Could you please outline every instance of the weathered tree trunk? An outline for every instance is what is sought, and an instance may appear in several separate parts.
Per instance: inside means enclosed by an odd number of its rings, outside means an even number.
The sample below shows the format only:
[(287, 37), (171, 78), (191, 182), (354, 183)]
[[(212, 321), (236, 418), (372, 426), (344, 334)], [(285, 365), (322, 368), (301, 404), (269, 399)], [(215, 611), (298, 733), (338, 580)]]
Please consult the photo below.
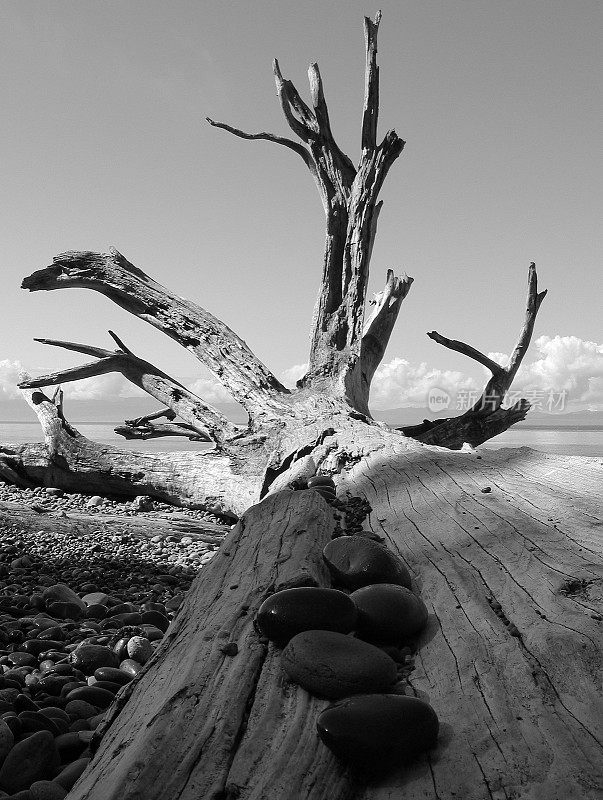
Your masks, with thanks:
[[(407, 564), (431, 614), (421, 640), (407, 691), (428, 699), (440, 718), (442, 731), (437, 749), (414, 765), (368, 785), (337, 762), (316, 736), (315, 721), (325, 703), (288, 682), (279, 668), (279, 650), (260, 642), (251, 619), (264, 598), (277, 589), (300, 585), (329, 585), (320, 554), (336, 525), (333, 509), (312, 491), (278, 491), (249, 509), (196, 581), (156, 656), (136, 681), (122, 691), (103, 726), (100, 746), (89, 768), (70, 795), (70, 800), (211, 800), (283, 800), (333, 800), (437, 797), (441, 800), (489, 800), (500, 797), (594, 800), (602, 775), (600, 614), (603, 580), (595, 514), (600, 467), (594, 460), (561, 458), (525, 451), (445, 454), (386, 432), (367, 428), (332, 437), (321, 469), (339, 469), (338, 493), (364, 496), (373, 508), (367, 523)], [(237, 643), (236, 656), (222, 652), (228, 643)], [(578, 489), (568, 492), (569, 475)]]

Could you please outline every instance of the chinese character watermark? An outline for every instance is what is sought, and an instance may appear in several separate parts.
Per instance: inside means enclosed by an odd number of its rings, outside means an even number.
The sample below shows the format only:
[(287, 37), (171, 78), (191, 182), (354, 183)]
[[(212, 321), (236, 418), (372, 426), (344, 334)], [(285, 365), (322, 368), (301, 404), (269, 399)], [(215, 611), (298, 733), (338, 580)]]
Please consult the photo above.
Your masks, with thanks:
[[(443, 411), (452, 406), (461, 411), (467, 411), (479, 404), (480, 408), (493, 411), (498, 407), (499, 395), (484, 395), (478, 390), (468, 390), (462, 389), (452, 394), (438, 387), (434, 387), (428, 392), (427, 403), (428, 409), (433, 412)], [(559, 413), (565, 411), (568, 398), (567, 390), (556, 391), (552, 389), (547, 390), (530, 389), (521, 391), (515, 390), (507, 392), (505, 399), (505, 407), (509, 407), (524, 399), (528, 401), (532, 410)]]

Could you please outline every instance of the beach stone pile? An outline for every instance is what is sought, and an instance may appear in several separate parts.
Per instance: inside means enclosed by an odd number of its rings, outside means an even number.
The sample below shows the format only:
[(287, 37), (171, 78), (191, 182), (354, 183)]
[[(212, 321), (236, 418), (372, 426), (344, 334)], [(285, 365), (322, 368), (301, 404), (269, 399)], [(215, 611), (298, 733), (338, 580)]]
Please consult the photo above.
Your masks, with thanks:
[(84, 494), (75, 492), (69, 493), (59, 488), (49, 487), (22, 488), (0, 481), (0, 501), (23, 503), (39, 513), (52, 512), (120, 515), (125, 517), (152, 512), (163, 514), (179, 513), (196, 520), (216, 521), (216, 516), (207, 511), (198, 509), (178, 508), (147, 496), (140, 496), (132, 498), (114, 497)]
[[(361, 530), (356, 522), (349, 533), (338, 530), (322, 554), (331, 576), (333, 587), (307, 587), (282, 590), (268, 597), (258, 610), (255, 622), (259, 632), (281, 649), (281, 666), (288, 678), (315, 696), (334, 701), (317, 718), (317, 734), (335, 756), (354, 768), (370, 772), (381, 772), (410, 761), (436, 744), (439, 727), (437, 715), (429, 704), (416, 696), (409, 681), (418, 636), (427, 624), (428, 613), (424, 602), (413, 589), (411, 577), (404, 563), (370, 534)], [(337, 501), (334, 481), (326, 475), (308, 479), (307, 488), (317, 492), (334, 506)], [(358, 516), (366, 515), (366, 504), (358, 504)]]
[(192, 536), (163, 534), (149, 537), (104, 529), (85, 533), (28, 529), (5, 522), (0, 530), (0, 798), (15, 800), (59, 800), (65, 797), (91, 759), (91, 740), (111, 703), (155, 653), (197, 572), (212, 558), (218, 546), (197, 541)]

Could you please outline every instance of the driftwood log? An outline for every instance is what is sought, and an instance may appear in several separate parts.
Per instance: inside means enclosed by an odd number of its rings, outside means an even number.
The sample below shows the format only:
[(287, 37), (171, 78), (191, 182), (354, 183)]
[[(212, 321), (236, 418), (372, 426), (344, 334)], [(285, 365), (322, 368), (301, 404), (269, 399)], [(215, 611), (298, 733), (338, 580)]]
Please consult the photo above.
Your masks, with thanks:
[[(236, 425), (169, 375), (135, 354), (113, 333), (117, 351), (53, 340), (41, 341), (95, 357), (95, 362), (21, 382), (22, 392), (42, 422), (45, 444), (0, 447), (0, 477), (21, 485), (54, 485), (71, 491), (152, 496), (183, 506), (203, 507), (241, 518), (216, 557), (198, 578), (157, 654), (111, 708), (98, 737), (96, 757), (71, 794), (72, 800), (236, 800), (281, 800), (431, 798), (438, 800), (595, 800), (601, 779), (600, 683), (601, 545), (596, 539), (600, 465), (596, 460), (556, 458), (524, 451), (477, 455), (462, 446), (480, 444), (524, 417), (530, 406), (525, 400), (506, 410), (503, 401), (528, 347), (544, 292), (538, 292), (536, 268), (530, 265), (526, 320), (508, 366), (502, 367), (471, 346), (431, 332), (432, 339), (485, 365), (493, 374), (479, 403), (463, 415), (433, 424), (393, 431), (372, 418), (369, 407), (370, 385), (413, 279), (389, 271), (370, 318), (364, 320), (369, 264), (381, 209), (380, 188), (405, 144), (392, 129), (378, 141), (379, 70), (376, 62), (379, 16), (365, 20), (366, 70), (359, 163), (355, 166), (334, 141), (319, 66), (310, 65), (310, 106), (274, 62), (276, 89), (294, 140), (266, 132), (253, 134), (210, 120), (210, 124), (243, 138), (277, 143), (300, 156), (314, 178), (325, 210), (326, 232), (322, 279), (313, 319), (308, 372), (292, 390), (283, 386), (237, 334), (204, 309), (171, 293), (118, 253), (66, 252), (22, 282), (29, 291), (82, 288), (95, 290), (178, 341), (211, 370), (249, 414), (248, 425)], [(358, 495), (373, 507), (366, 525), (405, 559), (430, 610), (430, 623), (421, 641), (409, 690), (429, 699), (443, 723), (438, 749), (411, 768), (369, 786), (343, 768), (316, 739), (315, 717), (324, 704), (283, 680), (277, 650), (264, 646), (251, 621), (261, 601), (279, 587), (327, 583), (320, 552), (337, 524), (332, 508), (313, 492), (291, 490), (316, 472), (335, 475), (341, 497)], [(123, 436), (147, 438), (173, 433), (214, 443), (209, 452), (144, 454), (103, 447), (84, 438), (65, 418), (60, 391), (51, 399), (42, 388), (115, 370), (156, 398), (163, 410), (118, 427)]]
[[(338, 494), (366, 497), (373, 509), (364, 527), (382, 536), (407, 564), (431, 614), (420, 642), (409, 689), (432, 704), (442, 725), (438, 748), (413, 766), (368, 785), (340, 765), (316, 737), (315, 718), (326, 704), (286, 680), (279, 666), (279, 650), (260, 641), (252, 617), (264, 598), (277, 589), (300, 585), (329, 585), (320, 553), (337, 524), (332, 508), (312, 491), (277, 491), (249, 509), (196, 581), (156, 657), (111, 707), (95, 759), (71, 794), (70, 800), (239, 798), (247, 800), (351, 800), (383, 800), (396, 797), (483, 800), (502, 797), (568, 800), (597, 797), (602, 773), (601, 628), (603, 573), (596, 510), (601, 467), (595, 460), (549, 456), (527, 450), (448, 454), (374, 430), (335, 436), (321, 468), (339, 468)], [(234, 642), (235, 656), (223, 651)]]

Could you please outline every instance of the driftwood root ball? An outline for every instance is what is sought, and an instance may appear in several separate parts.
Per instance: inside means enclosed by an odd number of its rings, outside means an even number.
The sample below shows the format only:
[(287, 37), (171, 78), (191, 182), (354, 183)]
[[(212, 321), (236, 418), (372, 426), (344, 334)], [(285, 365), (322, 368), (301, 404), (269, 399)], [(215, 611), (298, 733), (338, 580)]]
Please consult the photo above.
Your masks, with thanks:
[(384, 583), (401, 585), (411, 590), (411, 577), (404, 563), (384, 546), (364, 536), (341, 536), (328, 543), (323, 551), (323, 557), (336, 583), (352, 590), (372, 584)]
[(318, 717), (317, 728), (320, 738), (336, 757), (353, 765), (373, 769), (394, 768), (412, 760), (436, 744), (439, 727), (437, 715), (429, 704), (420, 699), (401, 695), (373, 694), (346, 698), (326, 708)]
[(376, 584), (358, 589), (350, 595), (358, 610), (357, 632), (361, 637), (370, 641), (386, 644), (396, 644), (416, 634), (425, 627), (428, 617), (428, 611), (422, 599), (405, 587), (393, 584)]
[(257, 624), (263, 635), (275, 642), (284, 646), (292, 637), (304, 631), (316, 629), (347, 633), (353, 629), (356, 623), (357, 613), (355, 605), (348, 595), (338, 590), (325, 588), (303, 587), (280, 591), (267, 598), (260, 607), (256, 619)]
[(300, 685), (313, 695), (330, 699), (337, 699), (358, 693), (386, 691), (395, 682), (397, 675), (396, 663), (383, 651), (365, 642), (340, 633), (320, 630), (312, 630), (295, 635), (283, 651), (281, 661), (284, 671), (291, 680)]

